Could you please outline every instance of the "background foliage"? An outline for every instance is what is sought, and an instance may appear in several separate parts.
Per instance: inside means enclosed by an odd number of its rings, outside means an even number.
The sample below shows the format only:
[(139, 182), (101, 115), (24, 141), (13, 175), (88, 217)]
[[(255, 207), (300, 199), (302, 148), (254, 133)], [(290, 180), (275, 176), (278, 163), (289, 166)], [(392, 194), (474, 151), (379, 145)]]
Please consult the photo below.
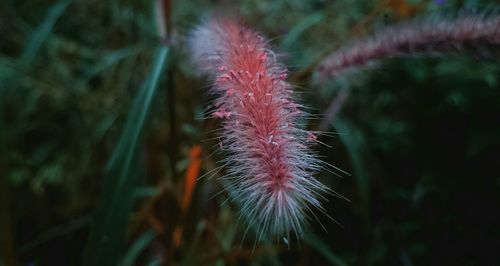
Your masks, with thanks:
[[(460, 56), (436, 58), (389, 59), (373, 70), (360, 72), (355, 77), (318, 84), (310, 81), (310, 69), (327, 53), (388, 25), (423, 15), (437, 16), (477, 10), (481, 12), (498, 12), (494, 1), (362, 0), (277, 0), (203, 1), (75, 0), (43, 1), (5, 0), (0, 3), (0, 196), (0, 265), (237, 265), (427, 265), (493, 265), (499, 263), (500, 231), (500, 176), (498, 170), (500, 155), (500, 65), (497, 59)], [(189, 64), (183, 42), (190, 29), (209, 13), (236, 12), (250, 25), (265, 34), (290, 70), (303, 102), (320, 118), (332, 100), (348, 88), (347, 99), (328, 130), (333, 134), (319, 139), (330, 147), (317, 147), (325, 161), (352, 173), (340, 179), (325, 171), (317, 175), (321, 181), (348, 198), (350, 202), (331, 196), (324, 206), (340, 225), (318, 213), (319, 222), (312, 219), (304, 241), (290, 245), (270, 243), (255, 244), (251, 235), (243, 239), (244, 228), (237, 224), (238, 207), (228, 203), (217, 178), (224, 173), (215, 167), (224, 154), (213, 154), (217, 146), (217, 120), (202, 118), (210, 100), (206, 92), (208, 81), (198, 77)], [(158, 34), (166, 22), (169, 35)], [(310, 120), (307, 127), (317, 128), (319, 121)], [(158, 3), (165, 7), (164, 15), (158, 15)]]

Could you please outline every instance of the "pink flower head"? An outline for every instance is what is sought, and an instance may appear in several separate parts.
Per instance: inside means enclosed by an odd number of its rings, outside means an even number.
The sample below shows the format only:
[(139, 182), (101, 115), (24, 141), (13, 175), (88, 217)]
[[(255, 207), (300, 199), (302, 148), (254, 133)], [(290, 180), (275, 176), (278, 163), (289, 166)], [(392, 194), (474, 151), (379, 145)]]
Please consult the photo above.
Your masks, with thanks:
[(322, 210), (318, 197), (327, 189), (311, 175), (320, 168), (319, 162), (309, 148), (310, 144), (316, 140), (315, 135), (298, 127), (298, 121), (306, 115), (293, 98), (292, 86), (286, 82), (287, 72), (276, 60), (276, 56), (269, 50), (263, 37), (234, 19), (223, 18), (210, 20), (195, 28), (190, 37), (190, 53), (194, 62), (203, 73), (211, 76), (214, 81), (213, 92), (217, 97), (214, 115), (222, 120), (224, 131), (221, 145), (229, 156), (224, 160), (229, 166), (225, 185), (230, 197), (241, 205), (241, 214), (250, 226), (254, 227), (259, 233), (258, 238), (266, 236), (288, 236), (291, 231), (299, 238), (303, 233), (302, 226), (306, 219), (306, 213), (313, 207)]

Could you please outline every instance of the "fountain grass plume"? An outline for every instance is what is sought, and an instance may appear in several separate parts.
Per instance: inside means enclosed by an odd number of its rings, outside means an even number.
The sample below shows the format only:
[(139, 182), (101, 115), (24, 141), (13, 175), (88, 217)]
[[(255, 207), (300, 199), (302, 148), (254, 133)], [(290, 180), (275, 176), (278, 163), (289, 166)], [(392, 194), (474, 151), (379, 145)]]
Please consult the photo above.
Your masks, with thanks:
[(498, 55), (500, 43), (500, 14), (474, 14), (472, 15), (460, 15), (452, 19), (439, 17), (423, 18), (393, 26), (388, 27), (371, 37), (356, 42), (326, 57), (319, 65), (316, 70), (316, 80), (321, 81), (341, 77), (344, 72), (364, 66), (382, 59), (394, 57), (423, 56), (437, 56), (460, 53), (471, 53), (479, 57), (492, 57)]
[(288, 71), (276, 61), (276, 57), (262, 36), (243, 24), (238, 19), (228, 18), (211, 18), (193, 30), (189, 38), (189, 53), (199, 72), (212, 78), (213, 84), (211, 91), (216, 97), (213, 116), (222, 119), (223, 132), (220, 147), (227, 153), (223, 163), (228, 165), (224, 182), (230, 198), (241, 206), (241, 215), (249, 226), (257, 230), (257, 240), (272, 237), (289, 237), (291, 233), (300, 239), (303, 234), (303, 226), (313, 207), (323, 212), (319, 199), (328, 189), (312, 176), (321, 168), (320, 162), (309, 148), (316, 138), (314, 134), (301, 128), (300, 123), (306, 114), (294, 99), (292, 87), (286, 80)]

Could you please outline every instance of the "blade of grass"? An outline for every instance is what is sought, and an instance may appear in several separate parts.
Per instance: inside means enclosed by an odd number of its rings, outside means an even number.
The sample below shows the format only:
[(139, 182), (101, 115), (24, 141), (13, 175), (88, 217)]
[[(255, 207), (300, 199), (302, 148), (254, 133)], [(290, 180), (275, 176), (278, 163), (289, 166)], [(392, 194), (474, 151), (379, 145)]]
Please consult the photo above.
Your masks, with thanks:
[(135, 262), (141, 253), (151, 242), (154, 238), (155, 238), (156, 234), (153, 230), (148, 230), (150, 231), (145, 232), (140, 238), (135, 241), (126, 253), (126, 255), (120, 264), (122, 266), (130, 266), (137, 265)]
[(56, 238), (64, 236), (72, 233), (83, 228), (88, 226), (90, 224), (91, 220), (89, 216), (83, 216), (85, 217), (80, 217), (64, 225), (58, 226), (43, 233), (27, 243), (22, 245), (18, 249), (18, 254), (24, 254)]
[(303, 32), (307, 30), (311, 27), (320, 22), (324, 19), (324, 15), (322, 13), (318, 12), (319, 13), (314, 13), (305, 17), (286, 34), (282, 40), (280, 45), (283, 50), (287, 50), (299, 39)]
[[(127, 146), (126, 148), (127, 134), (122, 134), (115, 148), (109, 161), (106, 166), (106, 170), (109, 172), (116, 170), (120, 162), (123, 158), (126, 153)], [(148, 86), (149, 80), (146, 80), (142, 85), (139, 91), (135, 101), (132, 103), (131, 110), (139, 110), (143, 103), (136, 99), (144, 99), (147, 91), (146, 88)], [(123, 132), (132, 132), (134, 127), (139, 120), (139, 112), (130, 112), (126, 123)]]
[(110, 66), (115, 64), (123, 59), (136, 54), (136, 53), (140, 50), (135, 47), (127, 47), (112, 52), (103, 57), (99, 62), (92, 67), (88, 69), (84, 76), (86, 79), (90, 79), (98, 74)]
[(129, 215), (132, 210), (135, 199), (134, 195), (139, 179), (139, 168), (136, 163), (136, 153), (139, 141), (145, 126), (161, 74), (168, 64), (170, 52), (169, 47), (162, 47), (155, 55), (155, 60), (150, 77), (145, 80), (132, 107), (124, 130), (107, 169), (107, 174), (103, 191), (102, 207), (95, 219), (87, 247), (87, 253), (85, 265), (97, 266), (102, 265), (116, 265), (124, 250), (125, 234)]
[[(63, 14), (67, 7), (73, 0), (63, 0), (54, 4), (50, 7), (44, 20), (31, 34), (26, 42), (26, 45), (19, 59), (11, 60), (14, 63), (8, 64), (12, 67), (11, 69), (7, 68), (0, 71), (0, 84), (3, 84), (3, 87), (10, 87), (19, 82), (16, 78), (16, 70), (20, 69), (23, 70), (26, 66), (30, 66), (31, 62), (36, 56), (40, 48), (47, 39), (59, 17)], [(4, 61), (3, 64), (8, 63)]]
[(33, 60), (38, 52), (38, 51), (42, 45), (46, 40), (50, 34), (53, 29), (55, 24), (60, 17), (64, 12), (72, 0), (63, 0), (51, 6), (47, 13), (47, 15), (43, 22), (40, 24), (32, 34), (29, 39), (21, 57), (21, 60), (25, 62), (29, 62)]
[(369, 174), (366, 170), (367, 168), (364, 154), (367, 154), (366, 149), (367, 145), (360, 130), (347, 120), (338, 115), (332, 124), (337, 132), (340, 132), (339, 137), (346, 147), (353, 166), (354, 174), (360, 193), (365, 221), (368, 221), (369, 214), (370, 186), (370, 179)]
[[(151, 100), (154, 94), (146, 88), (151, 87), (150, 81), (154, 80), (152, 76), (152, 78), (147, 80), (143, 83), (139, 92), (134, 102), (131, 110), (137, 110), (136, 112), (131, 112), (124, 128), (124, 132), (133, 132), (135, 127), (136, 129), (139, 123), (143, 123), (142, 116), (145, 116), (144, 110), (146, 112), (148, 111), (143, 108), (149, 108), (149, 106), (145, 106), (144, 102), (137, 99), (147, 99)], [(126, 151), (127, 147), (126, 145), (128, 136), (126, 134), (122, 134), (119, 141), (117, 146), (114, 151), (111, 159), (107, 165), (107, 170), (112, 171), (118, 167), (118, 161), (123, 159), (123, 155), (128, 154)], [(163, 66), (159, 66), (155, 64), (156, 72), (152, 75), (159, 75)], [(169, 55), (168, 48), (164, 48), (167, 49), (164, 53)], [(160, 59), (161, 53), (156, 58)], [(142, 110), (141, 112), (137, 111)], [(162, 64), (165, 62), (161, 62)]]
[(308, 245), (315, 250), (325, 258), (333, 265), (342, 266), (346, 266), (347, 264), (330, 250), (330, 249), (326, 243), (312, 232), (308, 232), (305, 236), (304, 240), (307, 244)]
[(58, 84), (52, 80), (38, 76), (36, 69), (24, 63), (17, 59), (4, 56), (0, 56), (0, 82), (3, 86), (0, 87), (0, 93), (8, 90), (15, 87), (16, 84), (27, 82), (29, 83), (36, 84), (36, 86), (41, 86), (49, 88), (64, 88), (64, 86)]

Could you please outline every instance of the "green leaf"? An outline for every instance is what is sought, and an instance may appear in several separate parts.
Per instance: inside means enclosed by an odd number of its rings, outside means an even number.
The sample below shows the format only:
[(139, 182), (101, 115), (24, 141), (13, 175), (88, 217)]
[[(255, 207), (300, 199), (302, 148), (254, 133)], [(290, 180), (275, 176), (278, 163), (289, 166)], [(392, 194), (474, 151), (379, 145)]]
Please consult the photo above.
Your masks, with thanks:
[(46, 40), (50, 34), (53, 29), (55, 24), (62, 14), (63, 14), (67, 7), (73, 0), (64, 0), (52, 5), (48, 11), (45, 19), (32, 34), (29, 39), (21, 57), (21, 60), (25, 62), (29, 62), (33, 60), (38, 52), (38, 51), (42, 45)]
[(369, 217), (370, 184), (370, 180), (364, 156), (367, 152), (366, 151), (367, 144), (364, 140), (361, 130), (359, 129), (353, 124), (346, 119), (339, 116), (334, 121), (332, 125), (337, 131), (340, 132), (339, 137), (346, 147), (353, 166), (354, 174), (360, 193), (363, 207), (365, 214), (365, 219)]
[(305, 235), (304, 241), (312, 248), (315, 250), (325, 258), (333, 265), (343, 266), (347, 265), (345, 262), (332, 252), (326, 243), (312, 232), (308, 231)]
[(154, 231), (150, 230), (146, 232), (140, 237), (140, 238), (136, 240), (126, 253), (125, 257), (120, 265), (123, 266), (131, 266), (136, 265), (136, 261), (139, 256), (144, 249), (149, 245), (154, 238), (155, 238), (156, 234)]
[(128, 57), (134, 55), (140, 50), (134, 47), (126, 47), (112, 52), (103, 57), (97, 64), (90, 68), (88, 70), (85, 74), (85, 79), (89, 79), (97, 75), (101, 72), (107, 68)]
[(157, 85), (160, 79), (160, 75), (168, 64), (170, 51), (168, 47), (162, 47), (155, 55), (155, 60), (150, 77), (145, 80), (137, 96), (129, 113), (126, 125), (116, 147), (112, 158), (107, 167), (107, 174), (103, 191), (102, 208), (95, 219), (87, 247), (87, 253), (85, 265), (116, 265), (124, 250), (125, 236), (129, 216), (136, 198), (134, 195), (140, 180), (140, 170), (137, 164), (137, 148), (147, 120), (148, 114), (157, 90)]
[(285, 50), (289, 49), (300, 37), (306, 30), (322, 21), (324, 19), (324, 15), (323, 14), (318, 12), (319, 13), (314, 13), (305, 17), (290, 30), (286, 36), (282, 39), (281, 43), (281, 47), (284, 51)]

